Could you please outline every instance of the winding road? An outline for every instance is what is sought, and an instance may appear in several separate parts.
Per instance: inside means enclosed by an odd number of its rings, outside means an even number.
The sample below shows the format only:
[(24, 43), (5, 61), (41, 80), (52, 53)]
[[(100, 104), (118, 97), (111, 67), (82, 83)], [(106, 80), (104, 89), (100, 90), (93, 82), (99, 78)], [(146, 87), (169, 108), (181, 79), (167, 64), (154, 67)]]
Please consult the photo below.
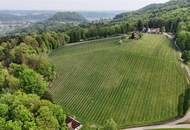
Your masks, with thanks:
[(149, 130), (150, 128), (150, 130), (154, 129), (167, 128), (190, 128), (190, 124), (180, 124), (187, 121), (190, 119), (190, 112), (189, 112), (182, 118), (178, 119), (174, 121), (169, 122), (164, 124), (158, 125), (147, 126), (139, 127), (124, 129), (122, 130)]
[(107, 40), (113, 39), (116, 38), (114, 39), (119, 38), (120, 38), (124, 35), (118, 35), (120, 36), (116, 36), (104, 38), (92, 40), (84, 41), (72, 43), (70, 43), (63, 46), (73, 46), (77, 45), (91, 42), (95, 42)]

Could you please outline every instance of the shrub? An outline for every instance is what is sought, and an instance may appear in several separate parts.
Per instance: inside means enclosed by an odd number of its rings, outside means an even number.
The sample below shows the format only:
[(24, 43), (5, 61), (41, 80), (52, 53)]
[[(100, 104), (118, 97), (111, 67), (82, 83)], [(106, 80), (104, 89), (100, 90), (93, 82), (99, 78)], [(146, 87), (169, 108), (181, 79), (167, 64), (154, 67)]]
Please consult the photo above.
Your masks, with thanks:
[(186, 62), (190, 60), (190, 51), (185, 51), (187, 50), (183, 51), (182, 56), (183, 61), (184, 59), (184, 62)]

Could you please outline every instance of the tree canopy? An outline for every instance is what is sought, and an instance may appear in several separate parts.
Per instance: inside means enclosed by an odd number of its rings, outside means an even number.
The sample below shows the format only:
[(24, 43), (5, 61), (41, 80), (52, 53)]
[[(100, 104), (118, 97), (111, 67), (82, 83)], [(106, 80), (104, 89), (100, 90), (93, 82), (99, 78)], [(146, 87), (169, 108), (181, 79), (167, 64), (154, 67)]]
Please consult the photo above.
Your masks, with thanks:
[(26, 94), (20, 91), (18, 91), (12, 94), (10, 93), (2, 94), (0, 98), (0, 128), (4, 130), (48, 130), (66, 130), (65, 121), (65, 113), (63, 109), (59, 106), (54, 104), (49, 101), (45, 100), (41, 100), (37, 95), (33, 94)]

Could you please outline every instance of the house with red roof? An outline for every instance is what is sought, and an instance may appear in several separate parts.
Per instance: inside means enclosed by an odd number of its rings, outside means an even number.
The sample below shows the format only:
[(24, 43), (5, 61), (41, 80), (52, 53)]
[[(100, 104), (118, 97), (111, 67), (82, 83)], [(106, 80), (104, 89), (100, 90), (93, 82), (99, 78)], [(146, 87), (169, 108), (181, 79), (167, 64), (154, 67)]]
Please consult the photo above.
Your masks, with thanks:
[(66, 117), (66, 122), (67, 126), (69, 129), (70, 130), (81, 130), (79, 129), (83, 126), (80, 124), (80, 122), (69, 116)]

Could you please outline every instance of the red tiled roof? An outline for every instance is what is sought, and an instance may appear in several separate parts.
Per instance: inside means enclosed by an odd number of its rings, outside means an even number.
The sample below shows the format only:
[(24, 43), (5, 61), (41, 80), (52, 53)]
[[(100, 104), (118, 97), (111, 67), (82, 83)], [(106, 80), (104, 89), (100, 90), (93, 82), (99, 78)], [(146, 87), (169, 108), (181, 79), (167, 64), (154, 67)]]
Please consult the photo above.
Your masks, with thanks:
[(66, 120), (66, 124), (72, 123), (71, 124), (72, 128), (74, 129), (80, 126), (80, 123), (71, 117), (67, 116)]

